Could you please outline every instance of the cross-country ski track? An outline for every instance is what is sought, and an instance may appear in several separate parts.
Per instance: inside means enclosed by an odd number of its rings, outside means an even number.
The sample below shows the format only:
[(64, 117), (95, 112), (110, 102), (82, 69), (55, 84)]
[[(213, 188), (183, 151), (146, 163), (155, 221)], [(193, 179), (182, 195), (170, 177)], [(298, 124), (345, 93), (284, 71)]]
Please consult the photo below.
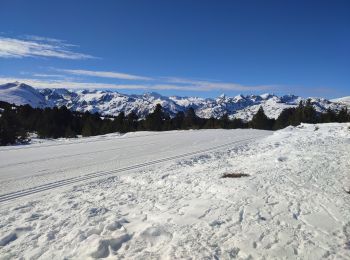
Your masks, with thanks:
[(268, 135), (269, 131), (245, 130), (201, 130), (199, 131), (176, 131), (157, 133), (131, 133), (124, 136), (111, 135), (67, 141), (65, 143), (37, 144), (9, 148), (5, 146), (0, 152), (0, 183), (2, 190), (0, 197), (0, 203), (6, 203), (19, 198), (77, 184), (96, 179), (118, 175), (142, 168), (211, 152), (235, 147)]

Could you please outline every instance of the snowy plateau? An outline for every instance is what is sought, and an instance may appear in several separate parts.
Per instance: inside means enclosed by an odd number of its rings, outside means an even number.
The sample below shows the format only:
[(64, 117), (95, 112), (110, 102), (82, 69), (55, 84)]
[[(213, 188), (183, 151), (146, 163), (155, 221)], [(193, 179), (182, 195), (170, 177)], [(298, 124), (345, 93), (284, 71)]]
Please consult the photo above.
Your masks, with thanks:
[[(286, 95), (279, 97), (273, 94), (253, 95), (240, 95), (233, 97), (229, 97), (224, 94), (214, 99), (210, 98), (184, 97), (173, 96), (169, 97), (163, 96), (156, 93), (148, 93), (141, 95), (128, 95), (106, 90), (79, 90), (57, 89), (36, 89), (23, 83), (16, 82), (0, 85), (0, 100), (19, 105), (28, 104), (34, 107), (40, 107), (65, 106), (71, 110), (83, 112), (88, 111), (93, 113), (97, 112), (103, 115), (110, 115), (115, 116), (123, 111), (126, 115), (134, 111), (141, 119), (154, 110), (157, 104), (160, 103), (166, 112), (173, 116), (179, 111), (185, 111), (191, 107), (195, 109), (197, 116), (204, 118), (218, 118), (227, 113), (232, 118), (240, 118), (244, 120), (250, 120), (262, 105), (267, 116), (271, 118), (277, 118), (284, 109), (297, 106), (300, 101), (304, 101), (307, 99), (293, 95)], [(349, 98), (345, 98), (331, 101), (323, 98), (311, 98), (311, 102), (317, 112), (324, 112), (328, 109), (338, 111), (345, 106), (350, 107)]]
[[(198, 130), (157, 132), (140, 132), (73, 139), (61, 139), (0, 148), (0, 259), (234, 259), (350, 259), (350, 123), (313, 125), (305, 124), (273, 132), (257, 130)], [(240, 178), (221, 178), (226, 174), (247, 174)]]

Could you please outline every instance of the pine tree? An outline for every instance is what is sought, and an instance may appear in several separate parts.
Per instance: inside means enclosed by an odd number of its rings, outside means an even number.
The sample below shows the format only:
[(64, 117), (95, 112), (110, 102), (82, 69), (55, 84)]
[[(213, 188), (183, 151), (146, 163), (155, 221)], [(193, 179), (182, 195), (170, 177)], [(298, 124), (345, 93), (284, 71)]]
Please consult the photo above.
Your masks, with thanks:
[(317, 121), (317, 113), (315, 109), (314, 108), (311, 103), (311, 99), (308, 99), (304, 108), (302, 122), (307, 123), (316, 123)]
[(243, 120), (239, 118), (234, 118), (231, 123), (231, 127), (232, 129), (243, 128), (247, 128), (248, 126), (248, 124), (243, 122)]
[(198, 129), (199, 127), (199, 120), (196, 114), (195, 113), (194, 109), (191, 107), (186, 111), (184, 121), (184, 127), (187, 129), (193, 128), (194, 129)]
[(337, 120), (337, 115), (334, 111), (329, 108), (328, 108), (326, 112), (321, 115), (321, 119), (319, 120), (323, 123), (325, 123), (336, 122)]
[(294, 108), (286, 108), (288, 109), (284, 109), (276, 120), (273, 128), (276, 130), (285, 128), (286, 127), (290, 125), (291, 125), (291, 123), (292, 119), (296, 112), (296, 109)]
[(132, 131), (136, 131), (138, 126), (138, 117), (136, 113), (132, 111), (133, 112), (129, 113), (126, 119), (126, 130), (127, 132)]
[(87, 120), (84, 124), (83, 128), (82, 129), (82, 133), (81, 133), (83, 137), (88, 137), (94, 135), (93, 126), (91, 121), (89, 120)]
[(303, 122), (304, 114), (304, 106), (302, 101), (300, 101), (298, 106), (294, 112), (291, 116), (290, 121), (291, 125), (296, 126)]
[(220, 119), (220, 127), (224, 129), (229, 129), (230, 127), (230, 121), (227, 113), (225, 113)]
[(208, 119), (207, 118), (205, 125), (204, 123), (204, 128), (207, 129), (214, 129), (219, 128), (219, 125), (218, 120), (213, 117), (212, 117)]
[(162, 106), (159, 104), (157, 104), (155, 109), (154, 112), (149, 114), (146, 118), (145, 123), (146, 129), (148, 129), (154, 131), (159, 131), (163, 130), (164, 125), (166, 120), (170, 119), (168, 115), (167, 114), (163, 112)]
[(20, 129), (20, 124), (16, 116), (16, 112), (10, 109), (5, 109), (1, 115), (0, 120), (0, 144), (3, 145), (12, 144), (16, 143), (17, 140), (19, 135), (18, 133)]
[(68, 138), (72, 138), (76, 137), (76, 133), (72, 130), (71, 126), (67, 126), (65, 130), (65, 132), (64, 137)]
[(184, 123), (185, 113), (183, 111), (179, 111), (172, 120), (171, 126), (172, 124), (172, 129), (183, 129), (184, 127)]
[(125, 123), (126, 117), (125, 119), (125, 114), (124, 112), (120, 112), (116, 118), (114, 119), (113, 124), (113, 130), (117, 132), (124, 133), (125, 131)]
[(258, 111), (253, 117), (253, 118), (250, 123), (251, 127), (257, 129), (272, 130), (273, 120), (270, 119), (265, 115), (264, 110), (261, 106)]
[(344, 122), (348, 122), (350, 118), (349, 117), (348, 111), (346, 107), (344, 108), (342, 108), (339, 112), (337, 116), (337, 122), (341, 122), (340, 123)]

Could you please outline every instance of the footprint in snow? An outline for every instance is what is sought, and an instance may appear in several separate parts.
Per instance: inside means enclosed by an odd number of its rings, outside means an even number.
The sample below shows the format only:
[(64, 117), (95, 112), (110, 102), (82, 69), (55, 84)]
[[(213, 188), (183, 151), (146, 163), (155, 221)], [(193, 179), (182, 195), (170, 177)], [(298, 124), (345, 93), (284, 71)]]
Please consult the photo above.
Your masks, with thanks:
[(33, 229), (30, 227), (17, 227), (19, 228), (15, 228), (15, 230), (6, 235), (1, 238), (0, 239), (0, 247), (5, 246), (12, 242), (16, 240), (22, 235), (27, 232), (31, 231)]
[(131, 236), (128, 234), (124, 234), (118, 237), (106, 239), (99, 239), (94, 241), (97, 242), (97, 249), (93, 251), (90, 255), (93, 258), (106, 258), (113, 254), (121, 248), (123, 244), (131, 239)]
[(109, 211), (107, 208), (101, 207), (103, 208), (91, 208), (87, 210), (88, 216), (89, 217), (94, 217), (100, 215), (102, 215)]
[(112, 231), (118, 230), (119, 229), (124, 228), (124, 225), (122, 224), (126, 224), (130, 222), (123, 218), (117, 221), (114, 221), (110, 223), (105, 226), (105, 230)]
[(164, 244), (168, 242), (172, 239), (172, 234), (163, 228), (158, 226), (154, 226), (148, 228), (141, 233), (140, 236), (142, 239), (152, 246), (154, 246), (160, 244)]
[(283, 162), (287, 161), (288, 158), (284, 156), (279, 157), (277, 158), (277, 162)]

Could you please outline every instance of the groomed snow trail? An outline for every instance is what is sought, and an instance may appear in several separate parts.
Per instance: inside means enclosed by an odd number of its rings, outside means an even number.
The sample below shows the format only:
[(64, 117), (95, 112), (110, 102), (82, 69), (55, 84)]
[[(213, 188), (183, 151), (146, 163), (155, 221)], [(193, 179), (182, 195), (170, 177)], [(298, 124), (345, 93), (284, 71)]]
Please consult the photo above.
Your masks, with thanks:
[(203, 130), (199, 131), (175, 131), (154, 133), (148, 132), (129, 133), (123, 136), (113, 135), (58, 142), (16, 147), (0, 147), (0, 203), (6, 202), (29, 195), (87, 181), (98, 178), (104, 177), (175, 160), (233, 146), (240, 143), (245, 143), (270, 134), (266, 131), (242, 130), (233, 131), (225, 130)]
[[(211, 151), (185, 158), (131, 171), (126, 174), (101, 179), (56, 192), (14, 201), (8, 205), (0, 205), (0, 256), (6, 259), (94, 259), (98, 258), (121, 259), (321, 259), (350, 259), (350, 195), (345, 191), (350, 189), (350, 124), (322, 124), (317, 127), (313, 125), (303, 125), (299, 127), (289, 127), (259, 140), (240, 143), (228, 148)], [(225, 173), (247, 173), (249, 177), (234, 179), (219, 178)], [(212, 138), (225, 138), (220, 130), (213, 130)], [(243, 138), (245, 129), (237, 134)]]

